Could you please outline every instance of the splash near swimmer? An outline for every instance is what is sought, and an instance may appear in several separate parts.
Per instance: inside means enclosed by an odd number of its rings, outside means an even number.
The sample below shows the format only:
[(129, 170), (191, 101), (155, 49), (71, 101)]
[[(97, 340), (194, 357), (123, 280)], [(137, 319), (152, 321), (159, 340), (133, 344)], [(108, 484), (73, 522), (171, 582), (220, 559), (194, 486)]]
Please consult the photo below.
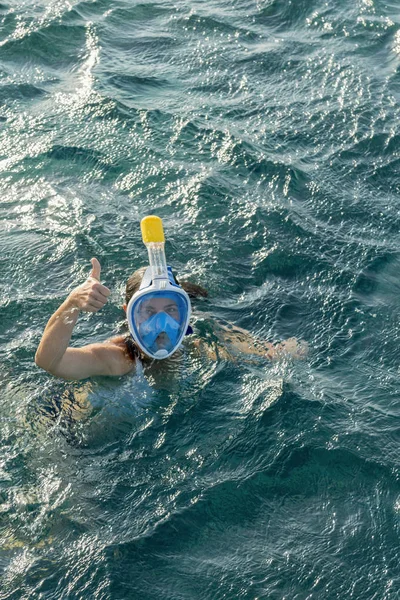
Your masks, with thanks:
[(189, 296), (175, 281), (171, 267), (167, 266), (164, 247), (165, 241), (162, 220), (156, 216), (148, 216), (141, 220), (141, 229), (143, 242), (147, 247), (149, 259), (149, 266), (146, 270), (139, 291), (133, 295), (127, 307), (127, 314), (128, 324), (131, 336), (142, 351), (150, 357), (158, 360), (168, 358), (179, 348), (186, 333), (191, 333), (189, 322), (191, 311), (191, 306)]

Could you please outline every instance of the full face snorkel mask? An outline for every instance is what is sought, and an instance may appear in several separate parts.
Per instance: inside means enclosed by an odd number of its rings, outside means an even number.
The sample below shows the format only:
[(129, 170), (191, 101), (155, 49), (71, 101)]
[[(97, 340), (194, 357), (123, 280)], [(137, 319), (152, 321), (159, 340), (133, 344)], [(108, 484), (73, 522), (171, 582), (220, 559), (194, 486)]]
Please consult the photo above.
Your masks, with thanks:
[(138, 347), (148, 356), (155, 359), (165, 359), (172, 355), (180, 346), (183, 338), (188, 331), (188, 327), (191, 310), (191, 306), (189, 298), (185, 291), (175, 282), (171, 267), (166, 264), (164, 247), (165, 241), (162, 222), (158, 216), (147, 216), (141, 222), (141, 228), (143, 241), (147, 248), (149, 259), (149, 266), (144, 274), (140, 288), (132, 297), (127, 307), (127, 315), (129, 330)]

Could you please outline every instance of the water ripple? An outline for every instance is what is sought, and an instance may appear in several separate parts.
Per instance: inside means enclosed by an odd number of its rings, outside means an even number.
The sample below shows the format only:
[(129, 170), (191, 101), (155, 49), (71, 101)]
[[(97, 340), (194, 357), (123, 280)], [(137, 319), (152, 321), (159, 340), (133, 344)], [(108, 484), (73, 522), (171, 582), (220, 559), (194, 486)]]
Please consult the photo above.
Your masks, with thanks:
[[(397, 598), (399, 483), (397, 432), (399, 372), (397, 355), (400, 336), (398, 291), (399, 189), (395, 174), (399, 159), (398, 101), (399, 19), (392, 5), (369, 0), (335, 6), (319, 2), (268, 0), (178, 4), (51, 0), (1, 4), (0, 111), (1, 178), (0, 417), (0, 485), (2, 598), (204, 598)], [(147, 261), (139, 230), (139, 220), (149, 212), (161, 215), (167, 234), (167, 254), (180, 278), (203, 284), (210, 296), (194, 305), (195, 338), (175, 360), (155, 366), (143, 365), (131, 377), (67, 383), (50, 378), (35, 367), (33, 357), (47, 320), (66, 295), (89, 274), (91, 256), (100, 258), (104, 282), (113, 292), (101, 314), (81, 317), (71, 343), (85, 344), (126, 331), (121, 308), (126, 277)], [(255, 357), (217, 352), (218, 328), (231, 322), (250, 331), (256, 338), (275, 341), (294, 336), (309, 341), (308, 360), (267, 362)]]

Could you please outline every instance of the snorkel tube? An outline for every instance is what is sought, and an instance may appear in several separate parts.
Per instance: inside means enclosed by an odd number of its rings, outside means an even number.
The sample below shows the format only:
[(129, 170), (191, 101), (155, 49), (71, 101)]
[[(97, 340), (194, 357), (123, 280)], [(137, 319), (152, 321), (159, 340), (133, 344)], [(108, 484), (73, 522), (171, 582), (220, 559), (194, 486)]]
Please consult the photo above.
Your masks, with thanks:
[(158, 216), (151, 215), (142, 219), (141, 224), (141, 230), (143, 242), (146, 246), (148, 252), (149, 262), (152, 272), (152, 278), (153, 282), (158, 279), (168, 279), (168, 273), (164, 247), (165, 245), (165, 240), (162, 221)]

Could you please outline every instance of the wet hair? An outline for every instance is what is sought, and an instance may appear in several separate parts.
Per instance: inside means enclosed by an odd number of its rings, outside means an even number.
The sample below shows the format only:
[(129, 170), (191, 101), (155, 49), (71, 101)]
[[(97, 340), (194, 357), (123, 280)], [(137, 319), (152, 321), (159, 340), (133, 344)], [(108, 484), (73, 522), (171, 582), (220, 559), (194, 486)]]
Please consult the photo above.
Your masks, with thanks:
[[(125, 300), (127, 305), (132, 297), (139, 289), (147, 267), (141, 267), (131, 274), (126, 283)], [(173, 275), (175, 282), (183, 288), (191, 299), (200, 298), (206, 298), (208, 294), (207, 290), (201, 286), (187, 281), (179, 282), (174, 273)], [(126, 350), (131, 359), (134, 361), (138, 358), (143, 359), (147, 358), (145, 356), (135, 343), (130, 334), (127, 334), (124, 339)]]
[[(142, 267), (137, 270), (127, 279), (125, 297), (126, 304), (128, 304), (133, 295), (139, 290), (141, 283), (147, 267)], [(176, 278), (175, 274), (173, 274), (175, 282), (183, 288), (191, 299), (203, 297), (204, 298), (208, 296), (207, 290), (201, 286), (187, 281), (180, 281)]]

